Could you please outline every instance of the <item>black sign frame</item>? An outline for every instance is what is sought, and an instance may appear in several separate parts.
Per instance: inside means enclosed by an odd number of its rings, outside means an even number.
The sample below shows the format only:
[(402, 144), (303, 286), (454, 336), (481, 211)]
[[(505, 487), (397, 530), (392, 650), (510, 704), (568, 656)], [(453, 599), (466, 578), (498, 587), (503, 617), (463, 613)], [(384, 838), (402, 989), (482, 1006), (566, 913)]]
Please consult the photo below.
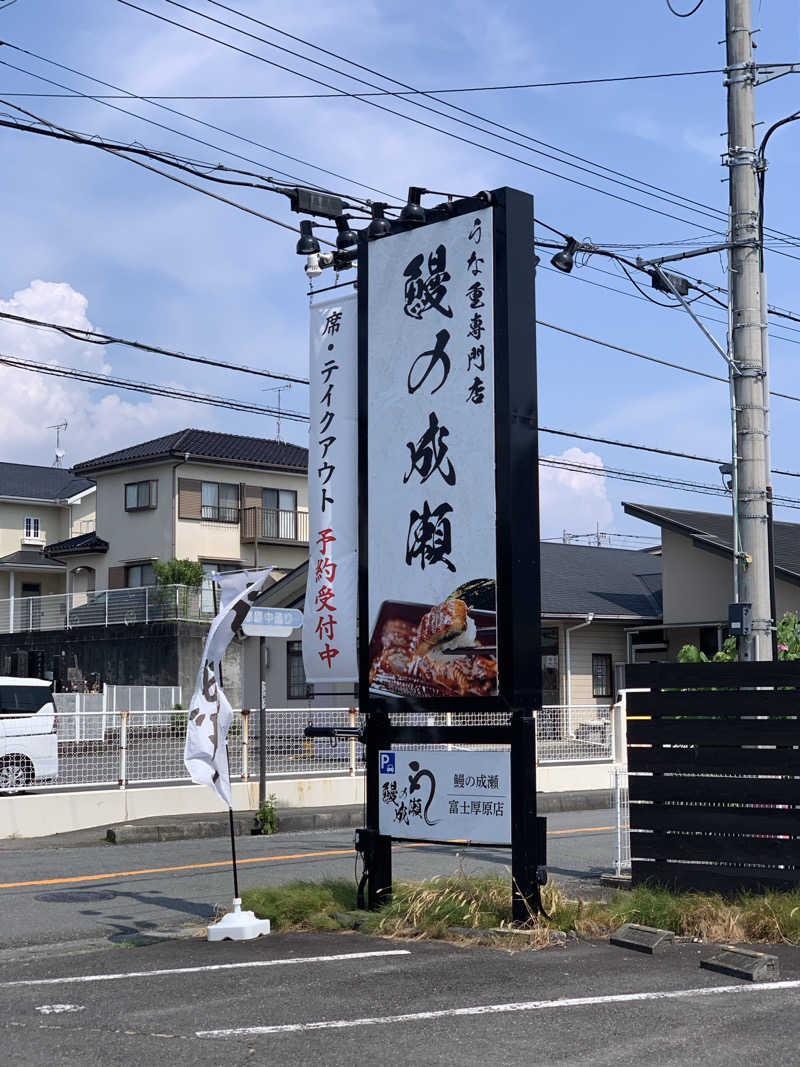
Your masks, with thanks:
[[(542, 689), (540, 617), (540, 566), (533, 197), (519, 190), (502, 188), (428, 209), (423, 226), (393, 220), (390, 235), (370, 239), (367, 229), (359, 233), (358, 332), (359, 648), (360, 709), (366, 713), (367, 827), (356, 836), (364, 858), (370, 906), (376, 906), (391, 894), (391, 839), (378, 833), (378, 751), (399, 742), (425, 744), (455, 741), (447, 732), (458, 730), (460, 743), (502, 743), (511, 745), (512, 869), (515, 920), (524, 921), (539, 907), (538, 880), (544, 861), (542, 820), (536, 819), (535, 740), (534, 711), (541, 709)], [(396, 234), (481, 210), (492, 207), (494, 272), (494, 347), (496, 556), (498, 692), (492, 696), (418, 698), (378, 696), (369, 692), (369, 476), (368, 434), (369, 338), (369, 255), (373, 240), (389, 241)], [(392, 726), (392, 713), (449, 711), (470, 718), (469, 713), (506, 712), (507, 724), (494, 726), (422, 727)]]

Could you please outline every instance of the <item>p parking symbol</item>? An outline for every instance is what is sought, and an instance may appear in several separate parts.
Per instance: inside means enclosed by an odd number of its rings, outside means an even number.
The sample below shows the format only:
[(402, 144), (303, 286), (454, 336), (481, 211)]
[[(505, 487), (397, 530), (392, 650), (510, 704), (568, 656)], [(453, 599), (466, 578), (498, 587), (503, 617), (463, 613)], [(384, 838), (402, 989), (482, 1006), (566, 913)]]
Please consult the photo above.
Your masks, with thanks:
[(388, 751), (381, 751), (379, 754), (379, 773), (395, 775), (395, 753)]

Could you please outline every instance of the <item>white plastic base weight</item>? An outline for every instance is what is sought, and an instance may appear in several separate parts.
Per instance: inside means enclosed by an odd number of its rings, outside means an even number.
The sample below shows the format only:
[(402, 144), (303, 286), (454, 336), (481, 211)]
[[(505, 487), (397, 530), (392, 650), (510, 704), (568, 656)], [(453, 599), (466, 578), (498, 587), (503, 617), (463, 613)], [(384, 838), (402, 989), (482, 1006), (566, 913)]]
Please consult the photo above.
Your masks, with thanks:
[(220, 941), (224, 939), (241, 940), (253, 939), (270, 933), (270, 919), (261, 920), (256, 918), (252, 911), (241, 911), (241, 898), (234, 898), (233, 903), (234, 911), (228, 913), (215, 924), (208, 927), (207, 937), (208, 941)]

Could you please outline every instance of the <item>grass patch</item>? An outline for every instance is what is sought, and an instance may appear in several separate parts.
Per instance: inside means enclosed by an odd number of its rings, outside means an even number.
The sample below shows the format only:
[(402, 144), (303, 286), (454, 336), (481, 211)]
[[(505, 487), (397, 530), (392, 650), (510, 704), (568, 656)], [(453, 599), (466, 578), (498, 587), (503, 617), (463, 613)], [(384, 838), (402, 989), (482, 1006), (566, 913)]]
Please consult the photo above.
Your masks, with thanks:
[(465, 931), (477, 931), (479, 942), (517, 947), (540, 947), (552, 943), (556, 932), (583, 937), (604, 937), (626, 921), (673, 930), (679, 936), (697, 937), (710, 942), (786, 942), (800, 945), (800, 891), (724, 898), (720, 894), (676, 893), (663, 889), (644, 887), (612, 893), (606, 901), (569, 900), (554, 883), (543, 886), (542, 899), (549, 918), (535, 918), (512, 937), (511, 886), (508, 877), (455, 875), (418, 882), (395, 882), (392, 901), (377, 912), (356, 912), (356, 887), (346, 881), (296, 882), (244, 891), (242, 907), (272, 921), (273, 928), (330, 931), (356, 928), (365, 933), (394, 937), (421, 937), (465, 941)]

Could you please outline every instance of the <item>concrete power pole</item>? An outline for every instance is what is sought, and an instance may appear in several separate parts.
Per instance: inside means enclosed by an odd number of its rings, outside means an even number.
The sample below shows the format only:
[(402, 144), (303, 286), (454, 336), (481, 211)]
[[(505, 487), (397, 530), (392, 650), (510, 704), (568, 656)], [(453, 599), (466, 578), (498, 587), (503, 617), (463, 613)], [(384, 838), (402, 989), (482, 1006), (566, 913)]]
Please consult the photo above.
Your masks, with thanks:
[(733, 462), (738, 464), (738, 505), (741, 552), (735, 560), (738, 576), (739, 600), (752, 605), (752, 634), (740, 638), (739, 653), (741, 660), (771, 660), (771, 626), (767, 507), (765, 456), (769, 454), (765, 397), (769, 395), (762, 349), (762, 308), (758, 237), (758, 205), (756, 172), (754, 92), (756, 75), (752, 57), (751, 20), (751, 0), (726, 0), (726, 20), (728, 115), (728, 164), (730, 179), (730, 234), (729, 267), (731, 274), (732, 315), (731, 320), (734, 395), (737, 413), (736, 452)]

